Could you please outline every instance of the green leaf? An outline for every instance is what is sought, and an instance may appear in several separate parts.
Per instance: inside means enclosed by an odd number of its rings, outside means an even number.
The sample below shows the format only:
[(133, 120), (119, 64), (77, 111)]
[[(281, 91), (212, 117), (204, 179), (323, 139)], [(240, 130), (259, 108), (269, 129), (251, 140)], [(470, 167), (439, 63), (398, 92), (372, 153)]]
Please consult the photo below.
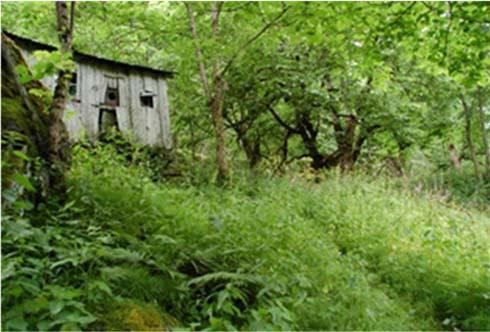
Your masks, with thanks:
[(46, 331), (50, 329), (51, 325), (51, 321), (44, 320), (39, 322), (38, 321), (37, 325), (36, 325), (39, 331)]
[(28, 331), (28, 323), (26, 319), (22, 316), (18, 317), (13, 318), (15, 319), (9, 320), (5, 323), (6, 330)]
[(18, 198), (18, 194), (15, 190), (11, 189), (6, 189), (2, 191), (2, 197), (7, 201), (12, 203), (13, 202)]
[(34, 209), (34, 205), (32, 202), (25, 200), (18, 200), (13, 203), (13, 205), (14, 207), (19, 210), (24, 210), (29, 211), (33, 209)]
[(34, 192), (35, 190), (34, 186), (32, 184), (29, 180), (25, 175), (19, 173), (15, 173), (13, 176), (13, 179), (16, 183), (24, 188), (29, 191)]
[(18, 157), (26, 161), (30, 161), (32, 159), (24, 153), (20, 151), (16, 150), (17, 151), (13, 151), (13, 154)]
[(19, 283), (25, 290), (34, 295), (40, 293), (41, 290), (37, 281), (27, 279), (23, 278)]
[(86, 325), (91, 323), (95, 321), (96, 319), (96, 317), (92, 315), (86, 315), (88, 316), (83, 316), (76, 319), (77, 322), (83, 325)]
[(51, 293), (55, 298), (60, 299), (72, 299), (80, 296), (81, 292), (77, 290), (73, 289), (65, 289), (61, 287), (57, 286), (52, 286), (51, 289)]
[(71, 323), (67, 323), (63, 324), (60, 328), (60, 331), (81, 331), (81, 329), (76, 323), (70, 322)]
[[(5, 292), (5, 293), (10, 295), (14, 297), (14, 298), (18, 298), (24, 293), (23, 288), (17, 285), (15, 286), (7, 292)], [(4, 276), (4, 273), (2, 273), (2, 280)]]
[(51, 301), (51, 302), (49, 305), (49, 309), (51, 314), (54, 315), (58, 314), (65, 306), (65, 302), (63, 301)]
[(112, 292), (109, 286), (104, 282), (102, 281), (98, 280), (91, 283), (90, 282), (89, 289), (93, 290), (93, 289), (97, 288), (102, 291), (109, 295), (112, 295)]
[(77, 263), (77, 260), (76, 262), (75, 258), (70, 257), (56, 262), (50, 265), (50, 268), (53, 269), (60, 266), (65, 265), (69, 263), (76, 267)]
[(64, 206), (61, 210), (60, 212), (64, 212), (70, 209), (76, 202), (77, 201), (73, 200), (71, 201), (64, 205)]
[(32, 81), (33, 77), (30, 74), (28, 68), (24, 65), (17, 65), (15, 68), (17, 73), (19, 76), (19, 81), (21, 84), (25, 84), (31, 81)]
[(41, 296), (34, 299), (26, 301), (24, 304), (24, 309), (26, 313), (37, 313), (45, 309), (49, 304), (48, 300), (44, 297)]

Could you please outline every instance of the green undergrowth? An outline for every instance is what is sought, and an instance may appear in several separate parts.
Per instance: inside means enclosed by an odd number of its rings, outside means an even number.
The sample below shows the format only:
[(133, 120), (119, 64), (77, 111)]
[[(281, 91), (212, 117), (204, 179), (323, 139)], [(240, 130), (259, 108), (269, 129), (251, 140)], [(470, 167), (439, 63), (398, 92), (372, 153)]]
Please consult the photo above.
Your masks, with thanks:
[(490, 205), (490, 174), (484, 175), (480, 180), (475, 173), (473, 164), (468, 161), (463, 161), (461, 168), (457, 169), (450, 168), (442, 170), (435, 170), (428, 172), (421, 169), (416, 169), (410, 176), (413, 188), (421, 188), (427, 191), (430, 191), (446, 200), (468, 208), (475, 209), (488, 213)]
[(450, 330), (490, 330), (490, 255), (488, 243), (490, 223), (486, 215), (441, 204), (427, 195), (406, 193), (388, 180), (330, 174), (320, 184), (289, 178), (248, 178), (221, 188), (210, 185), (194, 186), (172, 183), (153, 183), (141, 167), (128, 167), (112, 147), (99, 146), (94, 149), (77, 148), (74, 152), (74, 165), (70, 175), (71, 189), (66, 203), (45, 208), (29, 215), (13, 211), (4, 214), (2, 242), (2, 327), (7, 330), (43, 329), (140, 330), (184, 329), (189, 330)]

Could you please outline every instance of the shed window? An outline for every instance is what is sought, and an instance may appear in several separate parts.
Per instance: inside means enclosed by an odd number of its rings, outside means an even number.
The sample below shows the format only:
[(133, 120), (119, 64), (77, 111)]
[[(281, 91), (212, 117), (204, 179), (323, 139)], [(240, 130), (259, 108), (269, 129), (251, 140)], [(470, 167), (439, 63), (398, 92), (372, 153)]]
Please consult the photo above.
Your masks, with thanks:
[(68, 91), (70, 96), (76, 96), (77, 90), (77, 73), (75, 72), (71, 74), (71, 78), (69, 84)]
[(145, 89), (140, 95), (140, 100), (141, 106), (146, 107), (153, 108), (154, 106), (153, 99), (154, 95), (155, 94), (150, 91), (146, 91)]
[(153, 96), (140, 96), (141, 106), (146, 107), (154, 108), (153, 107)]
[(119, 92), (117, 88), (111, 87), (108, 86), (106, 90), (105, 100), (105, 104), (108, 105), (115, 106), (119, 106)]

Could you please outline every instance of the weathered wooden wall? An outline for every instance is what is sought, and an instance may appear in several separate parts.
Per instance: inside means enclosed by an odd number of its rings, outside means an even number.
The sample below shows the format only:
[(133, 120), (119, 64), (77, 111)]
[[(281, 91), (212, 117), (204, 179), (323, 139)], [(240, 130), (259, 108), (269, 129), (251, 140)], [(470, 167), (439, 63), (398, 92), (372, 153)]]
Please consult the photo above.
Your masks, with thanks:
[[(72, 139), (77, 140), (85, 136), (91, 139), (96, 139), (99, 133), (99, 113), (105, 99), (105, 94), (108, 82), (117, 78), (119, 87), (119, 106), (115, 107), (119, 128), (122, 132), (129, 133), (141, 143), (153, 146), (163, 146), (171, 149), (172, 142), (170, 130), (170, 121), (167, 97), (167, 86), (165, 78), (159, 76), (153, 73), (145, 73), (130, 67), (123, 69), (119, 66), (110, 67), (99, 63), (95, 60), (78, 63), (77, 76), (77, 91), (71, 102), (67, 106), (67, 111), (65, 115), (65, 123)], [(141, 106), (140, 95), (142, 91), (150, 91), (155, 94), (153, 101), (153, 108)], [(54, 90), (57, 77), (46, 77), (41, 80), (49, 89)], [(23, 50), (27, 63), (32, 66), (36, 61), (31, 51)]]

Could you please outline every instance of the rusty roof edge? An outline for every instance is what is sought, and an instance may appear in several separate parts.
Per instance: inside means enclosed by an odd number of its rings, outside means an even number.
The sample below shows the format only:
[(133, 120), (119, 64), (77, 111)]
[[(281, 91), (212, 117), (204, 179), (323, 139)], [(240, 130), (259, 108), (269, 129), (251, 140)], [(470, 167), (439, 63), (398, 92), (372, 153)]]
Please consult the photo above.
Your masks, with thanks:
[[(157, 75), (170, 78), (174, 76), (176, 72), (162, 70), (150, 67), (122, 62), (108, 59), (88, 54), (73, 50), (73, 55), (75, 60), (91, 59), (100, 62), (107, 64), (116, 65), (142, 71), (150, 72)], [(15, 41), (20, 41), (25, 43), (29, 43), (36, 48), (48, 50), (53, 51), (58, 49), (58, 48), (48, 44), (43, 43), (21, 36), (17, 35), (6, 30), (2, 29), (2, 33), (3, 33)]]

